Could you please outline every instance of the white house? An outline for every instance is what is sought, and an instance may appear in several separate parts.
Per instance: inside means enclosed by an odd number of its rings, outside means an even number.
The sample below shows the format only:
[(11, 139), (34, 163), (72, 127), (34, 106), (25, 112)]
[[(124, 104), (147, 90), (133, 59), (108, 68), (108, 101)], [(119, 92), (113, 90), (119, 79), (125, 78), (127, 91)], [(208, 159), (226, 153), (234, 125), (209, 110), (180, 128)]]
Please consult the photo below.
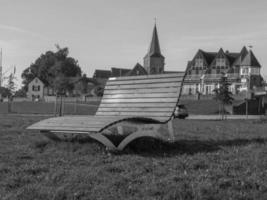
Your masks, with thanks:
[(28, 85), (28, 90), (27, 95), (28, 99), (31, 99), (33, 101), (38, 101), (44, 98), (44, 84), (39, 78), (35, 77)]

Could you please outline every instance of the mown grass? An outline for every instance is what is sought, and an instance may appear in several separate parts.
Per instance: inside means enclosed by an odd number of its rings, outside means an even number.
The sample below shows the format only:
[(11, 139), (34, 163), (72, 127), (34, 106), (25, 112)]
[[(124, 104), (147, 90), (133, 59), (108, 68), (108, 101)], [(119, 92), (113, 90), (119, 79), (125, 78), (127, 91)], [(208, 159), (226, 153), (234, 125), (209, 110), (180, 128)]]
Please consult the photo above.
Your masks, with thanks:
[[(11, 107), (11, 113), (16, 114), (54, 114), (55, 112), (55, 103), (51, 102), (34, 102), (28, 101), (30, 102), (12, 102)], [(80, 115), (86, 115), (90, 114), (95, 113), (98, 107), (99, 102), (78, 103), (72, 103), (66, 102), (63, 109), (64, 114), (66, 114), (71, 115), (69, 114), (75, 115), (79, 114)], [(8, 103), (6, 102), (0, 102), (0, 114), (7, 114), (8, 112)], [(59, 105), (57, 105), (57, 113), (59, 113)]]
[(43, 118), (41, 117), (25, 117), (0, 115), (0, 199), (17, 200), (31, 200), (36, 199), (40, 200), (91, 199), (263, 199), (267, 199), (267, 120), (247, 121), (204, 121), (174, 120), (176, 142), (170, 144), (150, 139), (141, 139), (134, 141), (123, 153), (110, 153), (100, 144), (91, 140), (74, 140), (70, 142), (56, 142), (50, 141), (35, 131), (30, 132), (25, 130), (28, 125)]

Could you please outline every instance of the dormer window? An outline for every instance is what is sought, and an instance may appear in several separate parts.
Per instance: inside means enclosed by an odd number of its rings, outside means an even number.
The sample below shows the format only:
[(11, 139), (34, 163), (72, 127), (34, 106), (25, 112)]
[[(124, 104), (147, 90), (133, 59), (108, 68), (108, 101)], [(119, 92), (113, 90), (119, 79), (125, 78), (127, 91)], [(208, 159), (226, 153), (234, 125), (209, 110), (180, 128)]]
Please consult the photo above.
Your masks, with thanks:
[(204, 67), (203, 66), (203, 59), (199, 58), (198, 57), (195, 61), (195, 67), (200, 68)]
[(226, 64), (225, 59), (223, 58), (217, 58), (216, 61), (216, 66), (219, 67), (227, 65)]

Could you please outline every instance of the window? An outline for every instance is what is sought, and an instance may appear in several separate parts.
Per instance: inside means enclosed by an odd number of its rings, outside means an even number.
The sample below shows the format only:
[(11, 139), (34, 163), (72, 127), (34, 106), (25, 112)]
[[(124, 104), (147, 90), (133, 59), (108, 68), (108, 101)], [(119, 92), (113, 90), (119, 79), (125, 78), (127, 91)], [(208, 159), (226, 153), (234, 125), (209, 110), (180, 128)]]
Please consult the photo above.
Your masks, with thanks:
[(32, 86), (32, 91), (40, 91), (40, 85), (37, 86), (35, 85)]
[(248, 71), (248, 67), (242, 67), (241, 71), (241, 75), (248, 75), (249, 69)]
[(199, 58), (198, 57), (195, 61), (195, 66), (198, 68), (202, 68), (203, 66), (203, 59)]
[(252, 66), (251, 70), (251, 74), (254, 75), (259, 75), (260, 73), (260, 69), (258, 68), (253, 68)]
[(221, 67), (226, 65), (225, 59), (223, 58), (217, 58), (216, 61), (216, 66), (217, 66)]

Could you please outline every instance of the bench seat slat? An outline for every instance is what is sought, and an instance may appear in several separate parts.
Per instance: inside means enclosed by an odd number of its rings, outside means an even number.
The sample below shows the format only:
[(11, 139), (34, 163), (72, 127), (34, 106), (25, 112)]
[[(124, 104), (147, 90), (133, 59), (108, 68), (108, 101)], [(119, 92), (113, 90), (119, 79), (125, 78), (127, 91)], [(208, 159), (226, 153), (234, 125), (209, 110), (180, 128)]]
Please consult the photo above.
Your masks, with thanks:
[(169, 77), (169, 78), (174, 77), (179, 77), (184, 76), (184, 72), (176, 72), (178, 73), (163, 74), (147, 75), (133, 76), (121, 77), (117, 78), (119, 77), (113, 77), (108, 80), (110, 81), (127, 80), (134, 80), (151, 79), (157, 79)]
[(134, 98), (136, 99), (132, 98), (134, 99), (103, 99), (102, 98), (101, 103), (148, 103), (146, 102), (153, 103), (175, 103), (177, 102), (177, 98), (147, 98), (142, 99), (140, 98)]
[(164, 83), (177, 82), (181, 82), (183, 78), (184, 77), (180, 76), (178, 77), (168, 78), (164, 78), (158, 79), (160, 78), (154, 79), (145, 79), (139, 80), (141, 79), (137, 80), (123, 80), (111, 81), (107, 82), (106, 86), (119, 85), (130, 85), (143, 84), (147, 84)]
[(149, 102), (143, 103), (145, 102), (133, 103), (122, 103), (118, 102), (116, 103), (112, 103), (114, 104), (108, 103), (101, 103), (100, 107), (98, 108), (116, 108), (120, 107), (125, 108), (131, 107), (132, 108), (144, 108), (157, 107), (161, 108), (160, 107), (166, 108), (164, 107), (170, 107), (174, 108), (174, 103), (165, 103), (157, 102), (153, 103)]
[(119, 89), (109, 90), (105, 90), (104, 93), (104, 97), (105, 95), (120, 94), (145, 94), (149, 93), (150, 94), (159, 93), (163, 94), (168, 93), (177, 93), (177, 90), (178, 92), (180, 88), (178, 87), (172, 87), (168, 88), (163, 88), (165, 89), (159, 88), (153, 88), (153, 90), (144, 88), (134, 89), (135, 88), (129, 89), (125, 89), (121, 90)]
[(98, 114), (96, 115), (101, 116), (99, 115), (108, 116), (112, 116), (116, 115), (125, 116), (138, 116), (151, 117), (155, 117), (159, 116), (163, 117), (167, 116), (165, 117), (170, 117), (170, 112), (135, 112), (131, 111), (133, 112), (129, 112), (125, 111), (127, 112), (122, 111), (122, 112), (117, 111), (103, 112), (100, 111), (96, 113)]
[(147, 88), (145, 89), (161, 88), (163, 91), (165, 87), (166, 88), (176, 87), (176, 88), (181, 86), (181, 82), (170, 82), (168, 83), (153, 83), (141, 84), (125, 85), (109, 85), (111, 86), (107, 85), (105, 88), (105, 90), (108, 89), (106, 90), (123, 89), (138, 89)]
[(117, 99), (121, 98), (126, 99), (132, 98), (130, 99), (137, 98), (162, 98), (162, 96), (166, 97), (167, 98), (173, 98), (177, 99), (177, 95), (179, 95), (178, 90), (177, 92), (169, 93), (148, 93), (140, 94), (136, 93), (126, 94), (117, 94), (103, 95), (105, 96), (101, 99)]
[[(171, 112), (175, 109), (172, 107), (159, 107), (161, 108), (157, 107), (135, 107), (137, 108), (131, 107), (118, 107), (116, 110), (116, 111), (121, 112), (133, 112), (131, 111), (140, 112)], [(98, 110), (98, 112), (110, 112), (114, 111), (114, 107), (100, 107)]]

